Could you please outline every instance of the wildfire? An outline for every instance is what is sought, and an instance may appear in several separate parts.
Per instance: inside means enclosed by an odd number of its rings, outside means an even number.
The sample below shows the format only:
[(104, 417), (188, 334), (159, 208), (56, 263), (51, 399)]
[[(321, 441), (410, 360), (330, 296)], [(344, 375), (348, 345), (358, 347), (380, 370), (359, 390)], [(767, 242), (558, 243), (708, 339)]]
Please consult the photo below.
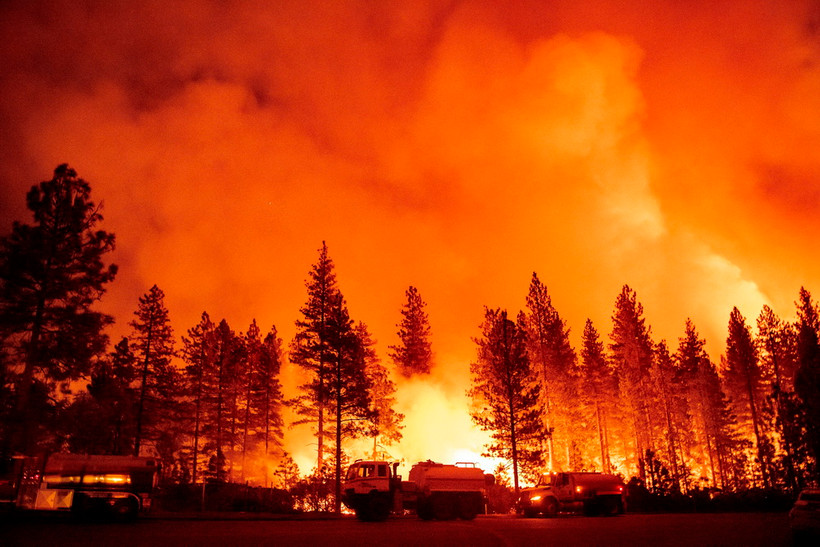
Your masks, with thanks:
[[(24, 5), (0, 8), (0, 28), (21, 39), (1, 53), (0, 107), (2, 218), (23, 218), (22, 195), (56, 165), (67, 160), (88, 179), (105, 207), (105, 228), (116, 235), (117, 276), (99, 306), (117, 319), (109, 339), (126, 335), (138, 296), (155, 284), (163, 289), (176, 335), (195, 325), (204, 309), (241, 331), (252, 321), (277, 326), (286, 346), (294, 336), (307, 270), (319, 241), (328, 240), (351, 316), (368, 324), (384, 363), (395, 338), (402, 293), (411, 282), (421, 288), (429, 306), (436, 364), (431, 376), (396, 381), (397, 410), (406, 415), (401, 443), (377, 449), (407, 465), (424, 460), (474, 462), (490, 473), (500, 462), (481, 456), (488, 437), (471, 422), (466, 392), (483, 305), (522, 310), (530, 272), (541, 272), (578, 348), (587, 317), (607, 335), (614, 299), (624, 282), (638, 290), (655, 340), (677, 341), (687, 316), (698, 326), (716, 363), (723, 351), (728, 313), (736, 305), (753, 318), (765, 303), (789, 317), (797, 287), (820, 285), (816, 245), (820, 155), (820, 74), (812, 3), (798, 1), (728, 10), (724, 6), (627, 3), (528, 2), (422, 3), (372, 8), (276, 3), (261, 7), (238, 1), (215, 21), (206, 10), (163, 8), (162, 17), (149, 8), (48, 6), (48, 16)], [(310, 425), (286, 429), (284, 447), (304, 474), (316, 466), (316, 443)], [(282, 454), (247, 456), (244, 479), (271, 484)], [(294, 397), (304, 379), (297, 367), (284, 363), (281, 378), (286, 397)], [(349, 444), (350, 458), (369, 457), (373, 443), (366, 439)], [(706, 476), (706, 463), (698, 460), (694, 474)], [(618, 471), (630, 469), (613, 454)]]

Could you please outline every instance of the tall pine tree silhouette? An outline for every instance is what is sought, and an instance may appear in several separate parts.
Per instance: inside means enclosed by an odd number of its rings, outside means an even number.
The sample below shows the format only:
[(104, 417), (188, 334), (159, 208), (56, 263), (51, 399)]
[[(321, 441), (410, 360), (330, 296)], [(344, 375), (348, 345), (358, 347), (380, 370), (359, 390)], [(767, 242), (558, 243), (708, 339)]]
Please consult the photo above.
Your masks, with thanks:
[(535, 375), (526, 350), (526, 335), (522, 327), (509, 319), (506, 311), (486, 309), (481, 338), (475, 339), (478, 346), (477, 359), (471, 366), (472, 386), (468, 393), (472, 400), (471, 416), (474, 422), (483, 430), (490, 432), (492, 440), (486, 447), (486, 455), (506, 459), (512, 464), (514, 487), (517, 495), (519, 488), (519, 476), (522, 463), (526, 466), (537, 466), (540, 460), (539, 441), (544, 432), (538, 405), (538, 389)]
[(309, 279), (305, 282), (308, 294), (308, 300), (300, 310), (303, 317), (296, 321), (297, 332), (290, 346), (291, 361), (304, 369), (307, 374), (308, 381), (300, 386), (302, 395), (294, 399), (295, 409), (303, 418), (295, 423), (315, 423), (317, 443), (317, 472), (321, 472), (324, 462), (326, 431), (326, 420), (328, 409), (328, 392), (330, 379), (331, 343), (339, 337), (337, 333), (332, 332), (334, 307), (341, 298), (337, 285), (333, 262), (328, 253), (327, 244), (323, 242), (319, 254), (319, 259), (312, 267), (309, 273)]
[(112, 322), (112, 317), (92, 309), (116, 274), (117, 266), (104, 264), (105, 257), (114, 247), (114, 235), (96, 227), (102, 220), (101, 207), (92, 202), (90, 185), (64, 163), (55, 169), (53, 178), (31, 188), (27, 195), (27, 205), (34, 218), (33, 225), (14, 221), (11, 234), (0, 240), (0, 336), (4, 341), (4, 360), (22, 371), (14, 379), (15, 391), (14, 416), (3, 416), (3, 422), (18, 425), (13, 431), (4, 429), (3, 450), (14, 449), (24, 452), (33, 448), (34, 415), (41, 411), (33, 407), (49, 406), (53, 389), (58, 383), (76, 379), (88, 372), (94, 359), (105, 352), (107, 343), (103, 328)]
[(131, 340), (139, 369), (139, 393), (136, 417), (136, 431), (134, 445), (134, 455), (139, 456), (143, 441), (146, 437), (146, 430), (155, 427), (163, 414), (166, 418), (171, 411), (170, 405), (175, 402), (181, 379), (177, 371), (172, 367), (171, 360), (175, 353), (173, 333), (168, 312), (164, 302), (164, 293), (157, 285), (153, 285), (149, 291), (139, 299), (139, 305), (131, 325), (133, 329)]
[(426, 305), (416, 287), (410, 286), (406, 292), (406, 302), (401, 310), (402, 320), (398, 325), (399, 329), (398, 333), (400, 344), (390, 346), (390, 355), (400, 374), (408, 378), (417, 374), (429, 374), (433, 364), (433, 355), (431, 347), (430, 335), (431, 331), (427, 314), (425, 310)]

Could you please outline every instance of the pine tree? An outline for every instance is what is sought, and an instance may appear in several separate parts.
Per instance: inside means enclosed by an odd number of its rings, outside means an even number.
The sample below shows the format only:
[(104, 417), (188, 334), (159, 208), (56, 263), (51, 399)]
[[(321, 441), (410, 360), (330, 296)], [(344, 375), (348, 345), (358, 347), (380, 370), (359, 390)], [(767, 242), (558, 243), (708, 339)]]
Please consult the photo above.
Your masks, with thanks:
[(0, 337), (3, 341), (2, 364), (6, 365), (5, 375), (13, 368), (22, 370), (16, 380), (14, 416), (0, 416), (19, 426), (10, 432), (15, 439), (0, 440), (7, 451), (10, 441), (14, 449), (27, 452), (38, 439), (32, 438), (35, 422), (34, 415), (44, 410), (32, 405), (48, 400), (58, 384), (77, 379), (88, 373), (95, 358), (104, 353), (107, 343), (103, 328), (112, 322), (112, 317), (92, 309), (116, 274), (117, 266), (104, 264), (104, 258), (114, 247), (114, 235), (96, 228), (103, 219), (100, 207), (90, 200), (91, 186), (63, 163), (55, 169), (53, 178), (31, 188), (27, 195), (27, 205), (34, 218), (34, 225), (13, 222), (11, 234), (0, 239)]
[(237, 382), (242, 392), (238, 408), (242, 415), (241, 455), (243, 479), (246, 468), (247, 453), (261, 443), (266, 456), (272, 448), (281, 446), (282, 428), (281, 408), (283, 401), (278, 377), (281, 365), (281, 339), (277, 338), (275, 326), (263, 340), (257, 323), (254, 319), (242, 338), (240, 360), (242, 364), (237, 371)]
[(430, 327), (428, 317), (425, 311), (426, 305), (416, 287), (410, 286), (406, 292), (406, 302), (401, 311), (402, 319), (398, 326), (399, 328), (398, 335), (400, 339), (400, 345), (390, 346), (390, 355), (398, 370), (403, 376), (408, 378), (418, 374), (429, 374), (433, 364), (433, 357), (430, 339)]
[(135, 435), (136, 391), (132, 386), (137, 373), (136, 358), (130, 348), (128, 339), (123, 337), (107, 360), (102, 361), (96, 374), (92, 375), (91, 381), (87, 388), (90, 395), (96, 399), (101, 410), (107, 414), (105, 421), (110, 429), (110, 451), (102, 452), (118, 455), (126, 455), (132, 453)]
[(325, 435), (332, 434), (335, 439), (334, 473), (335, 477), (335, 511), (341, 511), (341, 468), (343, 457), (342, 443), (344, 438), (354, 437), (363, 433), (370, 404), (369, 393), (370, 387), (365, 368), (364, 353), (354, 330), (345, 300), (337, 287), (333, 263), (327, 252), (327, 246), (323, 243), (318, 261), (312, 268), (307, 282), (308, 300), (301, 310), (304, 319), (296, 321), (297, 333), (291, 345), (291, 360), (307, 372), (307, 382), (299, 386), (302, 394), (294, 400), (297, 412), (304, 417), (296, 423), (317, 423), (317, 473), (323, 473), (326, 468), (324, 458)]
[(62, 414), (67, 446), (71, 452), (78, 453), (128, 455), (132, 454), (135, 429), (136, 390), (131, 385), (134, 381), (137, 373), (136, 358), (130, 350), (127, 338), (123, 338), (106, 358), (97, 362), (85, 391), (78, 394)]
[(771, 464), (766, 456), (765, 446), (769, 442), (764, 437), (763, 414), (766, 405), (765, 398), (766, 379), (759, 365), (758, 351), (753, 339), (752, 334), (738, 308), (734, 307), (730, 314), (724, 372), (725, 384), (738, 417), (746, 417), (751, 424), (754, 435), (758, 464), (764, 487), (770, 487), (769, 468)]
[(292, 342), (290, 355), (291, 361), (304, 369), (308, 377), (308, 382), (299, 387), (304, 394), (294, 400), (296, 410), (303, 418), (294, 424), (307, 423), (316, 423), (317, 453), (317, 470), (324, 469), (324, 443), (326, 435), (325, 424), (329, 401), (327, 390), (330, 379), (330, 362), (332, 358), (329, 346), (332, 339), (338, 338), (331, 331), (330, 322), (334, 307), (341, 296), (337, 286), (333, 262), (328, 253), (327, 245), (323, 242), (317, 263), (311, 268), (309, 280), (305, 282), (308, 293), (308, 300), (300, 310), (304, 318), (296, 321), (297, 332)]
[(246, 474), (247, 455), (251, 447), (251, 439), (257, 424), (257, 410), (255, 406), (253, 397), (255, 374), (259, 369), (261, 357), (261, 332), (255, 319), (253, 319), (246, 332), (239, 337), (241, 346), (240, 360), (242, 364), (238, 371), (236, 386), (242, 390), (241, 405), (237, 404), (236, 408), (241, 411), (241, 418), (242, 432), (240, 445), (241, 451), (241, 467), (242, 471), (241, 482), (243, 482)]
[(769, 306), (764, 306), (757, 320), (757, 344), (761, 352), (761, 364), (767, 377), (771, 378), (770, 398), (775, 412), (774, 421), (781, 447), (780, 464), (783, 483), (794, 493), (803, 485), (804, 473), (797, 471), (807, 467), (809, 450), (806, 443), (805, 426), (805, 417), (802, 406), (794, 393), (794, 379), (797, 366), (797, 330), (793, 324), (782, 321)]
[(478, 344), (477, 359), (471, 366), (472, 386), (468, 393), (472, 401), (471, 417), (482, 430), (491, 432), (492, 442), (486, 446), (487, 451), (485, 455), (509, 460), (512, 464), (514, 487), (517, 495), (519, 488), (519, 466), (540, 465), (539, 443), (544, 433), (543, 425), (538, 407), (538, 392), (537, 379), (532, 369), (526, 347), (526, 335), (523, 327), (508, 319), (506, 311), (485, 309), (485, 318), (482, 328), (482, 336), (474, 341)]
[[(547, 469), (551, 472), (557, 468), (569, 469), (573, 468), (571, 455), (574, 441), (573, 426), (579, 422), (573, 401), (577, 399), (577, 356), (569, 341), (569, 330), (554, 307), (546, 287), (540, 280), (535, 272), (533, 273), (527, 298), (527, 311), (522, 317), (527, 337), (527, 346), (531, 362), (539, 375), (543, 411), (542, 419), (545, 427), (548, 452)], [(556, 444), (563, 445), (563, 457), (559, 458), (555, 448)]]
[(143, 439), (151, 436), (146, 434), (146, 430), (154, 430), (150, 432), (156, 434), (157, 424), (163, 415), (168, 418), (180, 386), (180, 379), (178, 373), (171, 363), (171, 358), (175, 355), (173, 334), (168, 312), (164, 302), (164, 294), (155, 284), (144, 296), (140, 297), (138, 309), (135, 313), (136, 318), (130, 323), (133, 329), (131, 338), (139, 368), (139, 395), (136, 414), (136, 431), (134, 445), (134, 455), (139, 456)]
[(604, 473), (611, 473), (612, 469), (609, 447), (609, 430), (608, 423), (615, 405), (616, 390), (614, 378), (607, 362), (602, 341), (591, 320), (587, 319), (583, 333), (581, 357), (582, 367), (581, 372), (582, 392), (587, 403), (594, 410), (594, 421), (600, 453), (601, 468)]
[(272, 446), (280, 447), (282, 443), (282, 429), (283, 425), (282, 410), (284, 404), (279, 377), (283, 358), (282, 341), (278, 336), (276, 328), (274, 325), (262, 342), (258, 367), (254, 372), (253, 395), (259, 415), (265, 454), (270, 454)]
[(331, 335), (329, 348), (331, 357), (327, 389), (329, 417), (334, 421), (333, 431), (335, 438), (334, 471), (335, 494), (334, 501), (334, 511), (340, 514), (341, 508), (342, 465), (345, 457), (342, 445), (344, 438), (353, 438), (366, 434), (371, 402), (370, 397), (371, 387), (366, 368), (366, 352), (361, 340), (353, 328), (353, 321), (350, 319), (346, 303), (343, 298), (338, 298), (331, 309), (330, 320), (328, 324)]
[(187, 365), (185, 369), (187, 391), (192, 400), (192, 405), (194, 429), (192, 436), (191, 459), (192, 483), (196, 484), (198, 476), (200, 439), (201, 435), (205, 409), (205, 393), (207, 382), (206, 376), (210, 370), (213, 357), (214, 359), (215, 328), (207, 312), (203, 312), (199, 323), (187, 331), (187, 336), (182, 338), (182, 355)]
[(663, 433), (666, 446), (664, 451), (671, 465), (671, 479), (674, 484), (672, 488), (678, 491), (688, 491), (688, 472), (683, 452), (683, 438), (687, 436), (689, 428), (688, 408), (686, 402), (686, 387), (682, 381), (680, 371), (676, 366), (665, 341), (661, 340), (654, 348), (654, 364), (651, 374), (663, 411), (664, 424)]
[(633, 446), (638, 470), (642, 480), (646, 479), (641, 460), (647, 450), (655, 451), (652, 429), (651, 409), (655, 406), (656, 398), (650, 378), (653, 345), (650, 336), (650, 329), (646, 326), (642, 306), (638, 301), (635, 291), (625, 285), (617, 298), (613, 320), (610, 349), (615, 372), (618, 379), (620, 395), (628, 415), (629, 438), (634, 442)]
[(358, 338), (370, 385), (370, 395), (371, 405), (368, 417), (368, 435), (373, 438), (373, 460), (378, 459), (378, 449), (380, 441), (388, 446), (401, 440), (404, 415), (394, 411), (396, 386), (390, 378), (387, 368), (381, 364), (374, 348), (375, 342), (364, 323), (360, 322), (355, 326), (355, 331)]
[(728, 403), (722, 390), (716, 368), (705, 350), (705, 341), (700, 338), (692, 321), (687, 318), (685, 336), (681, 338), (676, 357), (681, 374), (681, 383), (687, 387), (687, 398), (692, 418), (691, 428), (693, 433), (692, 443), (700, 449), (701, 453), (696, 463), (707, 466), (713, 486), (726, 488), (735, 483), (738, 476), (743, 474), (737, 469), (743, 464), (739, 460), (738, 450), (740, 446), (732, 429), (733, 418), (729, 412)]
[(812, 299), (811, 294), (802, 286), (797, 304), (798, 312), (798, 358), (799, 366), (795, 378), (795, 389), (805, 409), (809, 443), (813, 452), (814, 466), (813, 475), (816, 480), (820, 480), (820, 429), (820, 311)]
[(226, 320), (222, 319), (214, 331), (213, 344), (213, 355), (205, 376), (205, 397), (204, 401), (206, 409), (203, 432), (208, 439), (206, 447), (211, 453), (208, 463), (208, 474), (219, 481), (226, 481), (229, 477), (229, 463), (225, 448), (231, 448), (236, 444), (231, 427), (231, 417), (234, 413), (231, 403), (235, 385), (239, 345), (235, 332), (231, 329)]

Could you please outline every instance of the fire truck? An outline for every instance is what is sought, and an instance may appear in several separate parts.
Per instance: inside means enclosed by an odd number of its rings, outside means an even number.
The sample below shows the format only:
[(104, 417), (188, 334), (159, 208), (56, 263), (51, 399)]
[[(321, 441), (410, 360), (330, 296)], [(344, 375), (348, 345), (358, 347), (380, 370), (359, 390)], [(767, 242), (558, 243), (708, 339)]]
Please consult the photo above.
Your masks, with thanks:
[(429, 460), (412, 465), (407, 482), (397, 473), (398, 463), (383, 461), (358, 461), (349, 466), (345, 479), (343, 501), (348, 508), (352, 509), (361, 521), (383, 521), (391, 514), (403, 514), (407, 512), (415, 512), (419, 518), (426, 520), (436, 519), (449, 520), (457, 518), (471, 520), (484, 511), (486, 486), (492, 483), (492, 475), (486, 475), (474, 463), (441, 464)]
[(81, 455), (56, 453), (47, 456), (27, 457), (20, 460), (18, 467), (16, 506), (20, 509), (50, 511), (70, 511), (76, 513), (92, 513), (109, 515), (121, 520), (129, 520), (150, 509), (152, 493), (156, 485), (159, 466), (155, 458), (105, 455)]
[(516, 507), (518, 513), (530, 517), (539, 515), (554, 516), (561, 512), (581, 512), (588, 515), (616, 515), (624, 512), (625, 502), (625, 488), (622, 480), (616, 475), (592, 472), (544, 474), (536, 487), (523, 489), (520, 494)]

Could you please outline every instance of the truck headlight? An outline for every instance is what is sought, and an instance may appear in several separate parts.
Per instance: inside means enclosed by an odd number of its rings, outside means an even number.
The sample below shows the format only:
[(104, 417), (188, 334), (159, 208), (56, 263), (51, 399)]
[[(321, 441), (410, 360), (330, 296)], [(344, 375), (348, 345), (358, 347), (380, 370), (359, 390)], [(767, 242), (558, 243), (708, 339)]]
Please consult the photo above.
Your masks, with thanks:
[(530, 501), (534, 501), (532, 502), (538, 501), (542, 499), (542, 496), (540, 495), (535, 495), (530, 497)]

